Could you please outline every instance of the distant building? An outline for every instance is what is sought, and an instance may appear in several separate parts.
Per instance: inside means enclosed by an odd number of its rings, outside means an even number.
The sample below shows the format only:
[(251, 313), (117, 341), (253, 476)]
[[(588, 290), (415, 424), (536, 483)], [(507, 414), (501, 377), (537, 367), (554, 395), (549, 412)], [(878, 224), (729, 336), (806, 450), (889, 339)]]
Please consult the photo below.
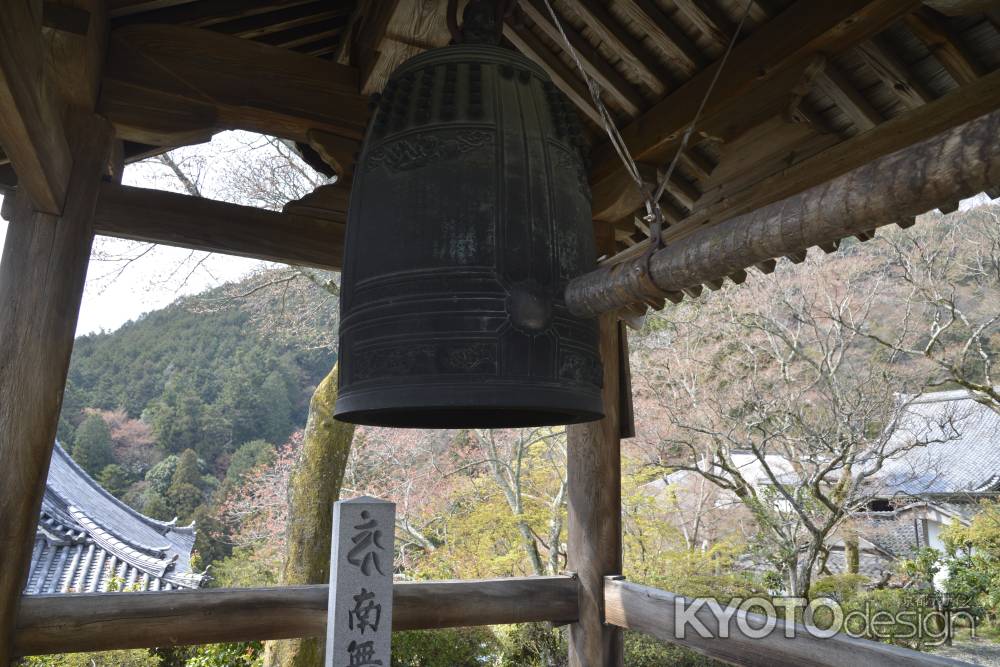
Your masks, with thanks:
[[(866, 507), (852, 516), (851, 525), (859, 536), (861, 573), (876, 578), (893, 568), (892, 562), (911, 557), (923, 546), (943, 550), (942, 532), (951, 524), (968, 525), (982, 500), (1000, 498), (1000, 414), (977, 401), (965, 390), (929, 393), (906, 399), (891, 437), (905, 447), (905, 441), (927, 442), (886, 461), (870, 481), (867, 493), (871, 495)], [(760, 490), (773, 482), (752, 451), (731, 452), (732, 463), (749, 484)], [(645, 485), (646, 491), (661, 498), (669, 488), (677, 494), (688, 493), (700, 475), (690, 471), (678, 471)], [(796, 474), (788, 461), (779, 455), (766, 455), (768, 467), (783, 484), (796, 484)], [(844, 571), (844, 541), (836, 536), (828, 545), (830, 555), (827, 565), (833, 572)], [(714, 499), (715, 507), (724, 512), (732, 512), (739, 501), (725, 492)]]
[[(916, 433), (927, 438), (926, 428), (953, 420), (955, 434), (918, 448), (885, 463), (875, 480), (878, 490), (864, 512), (859, 512), (854, 518), (860, 535), (861, 572), (873, 577), (891, 568), (892, 561), (911, 557), (921, 548), (928, 547), (943, 550), (942, 532), (952, 524), (968, 525), (982, 501), (1000, 498), (1000, 414), (973, 399), (968, 391), (959, 390), (924, 394), (907, 403), (895, 435), (906, 437)], [(831, 544), (831, 570), (842, 571), (842, 541)]]
[(35, 539), (26, 594), (75, 593), (127, 590), (156, 591), (199, 587), (205, 580), (205, 574), (192, 572), (190, 558), (195, 539), (194, 525), (181, 527), (172, 522), (157, 521), (134, 510), (110, 494), (73, 461), (57, 443), (54, 448)]

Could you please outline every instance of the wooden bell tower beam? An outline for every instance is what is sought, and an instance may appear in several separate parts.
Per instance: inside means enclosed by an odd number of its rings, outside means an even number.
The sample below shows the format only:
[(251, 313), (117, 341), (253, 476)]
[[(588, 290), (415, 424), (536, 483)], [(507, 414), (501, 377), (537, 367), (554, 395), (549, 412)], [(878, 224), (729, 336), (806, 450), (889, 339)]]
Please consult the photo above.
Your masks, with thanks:
[[(102, 0), (76, 0), (72, 5), (88, 13), (89, 26), (85, 35), (50, 33), (43, 38), (39, 3), (15, 0), (0, 4), (1, 36), (16, 38), (16, 42), (0, 39), (0, 93), (5, 121), (10, 119), (8, 108), (18, 109), (17, 123), (0, 122), (0, 143), (10, 152), (20, 180), (0, 266), (0, 462), (0, 601), (0, 667), (11, 664), (13, 630), (22, 592), (28, 572), (37, 519), (53, 445), (93, 237), (92, 221), (102, 175), (106, 168), (113, 138), (110, 123), (95, 115), (97, 72), (81, 73), (90, 63), (97, 67), (103, 60), (103, 37), (107, 22)], [(33, 69), (25, 71), (26, 57)]]
[[(569, 628), (569, 667), (621, 667), (623, 663), (623, 634), (621, 629), (605, 624), (604, 601), (604, 577), (620, 575), (622, 571), (621, 472), (621, 439), (624, 431), (631, 431), (631, 410), (623, 410), (622, 405), (631, 405), (627, 347), (624, 330), (615, 313), (599, 317), (600, 352), (603, 365), (603, 399), (605, 418), (599, 421), (569, 426), (567, 430), (568, 546), (568, 568), (577, 574), (579, 585), (579, 617)], [(611, 247), (613, 243), (609, 237), (602, 246)]]

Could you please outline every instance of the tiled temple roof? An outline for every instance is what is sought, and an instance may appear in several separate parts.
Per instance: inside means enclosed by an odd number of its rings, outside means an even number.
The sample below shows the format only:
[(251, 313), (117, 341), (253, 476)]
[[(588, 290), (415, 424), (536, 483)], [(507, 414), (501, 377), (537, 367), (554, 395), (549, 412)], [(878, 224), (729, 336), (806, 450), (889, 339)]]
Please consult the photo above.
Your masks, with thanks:
[(904, 414), (893, 436), (894, 440), (905, 441), (920, 438), (931, 443), (913, 449), (905, 454), (888, 461), (875, 477), (883, 488), (880, 495), (888, 496), (901, 495), (916, 497), (951, 495), (973, 496), (980, 495), (993, 495), (1000, 491), (1000, 413), (977, 401), (966, 390), (926, 393), (909, 401), (904, 408)]
[(114, 590), (168, 590), (180, 588), (198, 588), (206, 576), (191, 571), (190, 557), (195, 539), (194, 525), (181, 527), (172, 522), (157, 521), (134, 510), (110, 494), (77, 465), (57, 443), (54, 448), (36, 536), (26, 594), (92, 592)]

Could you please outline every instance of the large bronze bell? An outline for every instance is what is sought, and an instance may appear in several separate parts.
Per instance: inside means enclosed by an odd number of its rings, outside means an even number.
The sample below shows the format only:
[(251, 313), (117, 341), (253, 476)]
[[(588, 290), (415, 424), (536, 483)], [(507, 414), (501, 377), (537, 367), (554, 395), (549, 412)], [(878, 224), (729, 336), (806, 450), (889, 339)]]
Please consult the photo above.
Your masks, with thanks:
[(540, 426), (590, 421), (603, 417), (597, 323), (570, 315), (562, 298), (567, 281), (595, 267), (590, 196), (582, 152), (585, 142), (572, 106), (539, 67), (516, 52), (490, 43), (500, 39), (482, 3), (473, 1), (465, 13), (464, 42), (420, 54), (395, 70), (377, 103), (354, 176), (349, 211), (341, 299), (339, 392), (335, 418), (349, 422), (384, 426), (440, 428)]

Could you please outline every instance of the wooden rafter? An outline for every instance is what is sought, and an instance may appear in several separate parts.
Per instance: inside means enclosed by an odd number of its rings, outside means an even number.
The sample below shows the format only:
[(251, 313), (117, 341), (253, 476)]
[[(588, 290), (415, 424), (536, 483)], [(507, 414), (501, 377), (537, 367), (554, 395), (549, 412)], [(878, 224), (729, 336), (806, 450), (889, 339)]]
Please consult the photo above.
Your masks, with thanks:
[(952, 16), (961, 16), (981, 13), (996, 9), (997, 4), (996, 0), (924, 0), (924, 4), (933, 9), (944, 14)]
[(304, 5), (295, 5), (275, 12), (258, 14), (221, 23), (214, 28), (218, 32), (248, 39), (252, 39), (310, 25), (334, 18), (345, 16), (349, 13), (344, 7), (330, 7), (329, 3), (320, 1)]
[(967, 51), (960, 40), (955, 38), (943, 17), (926, 8), (906, 15), (905, 20), (906, 24), (916, 37), (922, 41), (960, 86), (973, 82), (985, 72), (974, 56)]
[(112, 1), (111, 14), (117, 26), (132, 23), (156, 23), (205, 27), (245, 17), (268, 13), (285, 8), (308, 4), (316, 0), (199, 0), (195, 2), (174, 2), (155, 7), (140, 8), (141, 0), (130, 7), (125, 6), (130, 0), (123, 0), (117, 8)]
[(707, 65), (707, 59), (691, 38), (678, 28), (671, 18), (664, 13), (657, 3), (652, 0), (626, 0), (624, 6), (641, 32), (648, 35), (654, 44), (669, 57), (687, 77)]
[(342, 32), (344, 25), (344, 19), (334, 17), (312, 24), (308, 24), (259, 37), (256, 41), (285, 49), (294, 49), (311, 45), (324, 40), (329, 40)]
[[(920, 4), (915, 0), (847, 0), (819, 3), (808, 0), (800, 0), (773, 19), (765, 23), (735, 47), (726, 68), (721, 72), (715, 93), (707, 102), (698, 130), (711, 136), (723, 138), (749, 127), (747, 123), (772, 113), (771, 105), (782, 98), (782, 90), (790, 91), (799, 77), (794, 68), (803, 68), (806, 61), (824, 51), (836, 52), (874, 35), (894, 20)], [(694, 115), (714, 75), (716, 64), (705, 69), (638, 119), (620, 130), (635, 160), (657, 163), (666, 162), (670, 150)], [(620, 188), (628, 187), (619, 160), (610, 146), (601, 145), (592, 152), (591, 186), (607, 180), (617, 181)], [(599, 214), (608, 208), (595, 198), (595, 213)], [(642, 201), (636, 196), (634, 209)]]
[[(613, 97), (615, 102), (630, 116), (637, 116), (647, 105), (640, 92), (604, 59), (595, 47), (566, 21), (561, 21), (562, 28), (580, 58), (585, 70)], [(563, 39), (558, 28), (552, 23), (550, 15), (541, 0), (521, 0), (519, 6), (536, 27), (559, 46), (563, 47)]]
[(729, 17), (723, 12), (710, 0), (675, 0), (675, 6), (694, 24), (697, 29), (714, 43), (717, 49), (724, 49), (735, 30), (735, 25)]
[(368, 119), (367, 100), (358, 93), (358, 73), (354, 68), (327, 62), (291, 51), (204, 30), (174, 26), (138, 25), (120, 28), (112, 32), (106, 73), (99, 108), (115, 125), (121, 138), (152, 145), (178, 145), (209, 136), (219, 129), (237, 128), (263, 132), (298, 141), (307, 141), (308, 130), (317, 129), (360, 140)]
[(697, 150), (690, 148), (681, 154), (680, 159), (680, 164), (686, 169), (693, 174), (696, 180), (704, 180), (708, 178), (715, 169), (715, 165), (710, 161), (697, 152)]
[(39, 211), (55, 214), (61, 212), (66, 193), (66, 186), (72, 165), (72, 158), (68, 142), (62, 128), (61, 111), (54, 87), (48, 76), (41, 36), (41, 14), (33, 15), (29, 3), (17, 1), (0, 3), (0, 144), (17, 172), (19, 182)]
[(358, 68), (361, 74), (360, 89), (362, 93), (369, 94), (381, 89), (381, 82), (375, 76), (381, 68), (380, 63), (384, 55), (382, 45), (394, 16), (403, 0), (375, 0), (369, 10), (361, 16), (361, 23), (358, 37), (352, 45), (353, 56), (351, 60)]
[(191, 3), (195, 0), (109, 0), (108, 5), (112, 16), (125, 16), (133, 14), (174, 7)]
[(817, 74), (815, 83), (850, 119), (857, 130), (863, 132), (870, 130), (883, 121), (882, 115), (868, 101), (846, 77), (837, 65), (828, 61), (822, 71)]
[(545, 69), (555, 85), (563, 92), (584, 116), (600, 128), (602, 122), (599, 114), (593, 105), (586, 85), (572, 68), (567, 65), (548, 49), (527, 27), (517, 24), (510, 18), (504, 25), (503, 31), (504, 37), (510, 41), (516, 49)]
[(882, 38), (876, 37), (862, 43), (857, 47), (856, 52), (883, 83), (907, 108), (914, 109), (930, 101), (934, 98), (920, 80), (916, 78)]
[(638, 40), (633, 37), (609, 11), (602, 0), (568, 0), (567, 4), (584, 20), (585, 24), (625, 62), (654, 94), (659, 95), (672, 86), (674, 81), (673, 75), (665, 69), (653, 55), (643, 49)]

